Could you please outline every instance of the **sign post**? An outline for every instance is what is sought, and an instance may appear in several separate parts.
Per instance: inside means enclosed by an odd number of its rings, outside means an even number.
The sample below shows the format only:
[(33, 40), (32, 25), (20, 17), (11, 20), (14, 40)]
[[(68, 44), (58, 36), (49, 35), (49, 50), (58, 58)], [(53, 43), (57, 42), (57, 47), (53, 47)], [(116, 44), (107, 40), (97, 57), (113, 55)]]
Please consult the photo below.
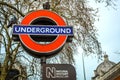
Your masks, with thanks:
[(42, 80), (43, 80), (43, 76), (44, 70), (43, 71), (44, 67), (42, 66), (46, 64), (46, 57), (42, 57), (41, 60), (41, 71), (42, 77), (41, 75)]
[[(41, 64), (42, 68), (43, 80), (76, 80), (76, 75), (74, 67), (70, 65), (66, 64), (67, 65), (59, 64), (46, 64), (46, 58), (48, 58), (54, 56), (54, 55), (59, 53), (62, 49), (66, 42), (70, 42), (72, 41), (73, 33), (73, 27), (71, 26), (67, 26), (65, 21), (59, 15), (54, 12), (47, 10), (39, 10), (37, 11), (32, 12), (25, 16), (20, 25), (14, 25), (13, 28), (13, 40), (22, 42), (21, 43), (21, 44), (25, 50), (27, 52), (31, 55), (37, 58), (41, 58)], [(70, 76), (75, 75), (72, 77)], [(66, 69), (69, 68), (71, 69)], [(73, 71), (73, 75), (72, 73)], [(41, 42), (43, 43), (40, 43)]]

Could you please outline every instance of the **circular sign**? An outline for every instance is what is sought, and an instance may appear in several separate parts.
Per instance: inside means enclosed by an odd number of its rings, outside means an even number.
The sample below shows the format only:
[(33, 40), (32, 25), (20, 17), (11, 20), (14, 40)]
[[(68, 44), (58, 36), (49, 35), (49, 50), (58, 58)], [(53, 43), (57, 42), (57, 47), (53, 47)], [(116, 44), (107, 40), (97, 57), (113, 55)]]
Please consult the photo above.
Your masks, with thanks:
[[(62, 47), (66, 41), (67, 39), (67, 35), (57, 35), (56, 39), (51, 42), (48, 44), (41, 44), (33, 40), (30, 36), (31, 35), (25, 34), (20, 34), (19, 36), (21, 41), (24, 46), (24, 47), (28, 49), (30, 54), (41, 57), (42, 56), (50, 56), (56, 53), (56, 51), (57, 51), (62, 48)], [(48, 18), (52, 20), (59, 26), (66, 26), (66, 24), (64, 20), (58, 15), (55, 13), (51, 11), (45, 10), (37, 10), (39, 11), (35, 11), (31, 13), (24, 17), (24, 18), (21, 23), (23, 25), (30, 25), (32, 21), (39, 18), (44, 18), (42, 17)]]

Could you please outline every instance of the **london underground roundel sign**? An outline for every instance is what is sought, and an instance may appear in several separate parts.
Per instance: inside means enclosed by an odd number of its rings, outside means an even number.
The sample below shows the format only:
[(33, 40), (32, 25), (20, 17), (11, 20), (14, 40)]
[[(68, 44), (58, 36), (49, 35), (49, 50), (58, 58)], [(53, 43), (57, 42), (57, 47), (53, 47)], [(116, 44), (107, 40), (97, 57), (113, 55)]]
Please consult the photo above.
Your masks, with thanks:
[[(51, 11), (45, 10), (39, 10), (28, 14), (29, 15), (25, 16), (21, 23), (21, 25), (14, 25), (13, 28), (13, 35), (16, 36), (14, 35), (19, 35), (19, 38), (21, 42), (24, 49), (30, 54), (36, 57), (49, 56), (50, 56), (57, 53), (61, 50), (67, 39), (69, 35), (73, 34), (73, 32), (71, 28), (70, 27), (66, 27), (66, 23), (65, 22), (60, 16), (55, 13)], [(52, 35), (56, 36), (54, 40), (46, 44), (43, 44), (34, 40), (30, 35), (37, 36), (43, 36), (43, 37), (47, 35), (52, 36)], [(39, 19), (44, 19), (42, 18), (46, 19), (50, 19), (47, 21), (50, 22), (49, 20), (53, 21), (56, 25), (54, 25), (54, 26), (50, 24), (44, 25), (36, 25), (37, 24), (31, 25), (31, 23), (38, 20), (38, 24), (39, 23)], [(44, 24), (44, 20), (43, 22), (41, 21)]]

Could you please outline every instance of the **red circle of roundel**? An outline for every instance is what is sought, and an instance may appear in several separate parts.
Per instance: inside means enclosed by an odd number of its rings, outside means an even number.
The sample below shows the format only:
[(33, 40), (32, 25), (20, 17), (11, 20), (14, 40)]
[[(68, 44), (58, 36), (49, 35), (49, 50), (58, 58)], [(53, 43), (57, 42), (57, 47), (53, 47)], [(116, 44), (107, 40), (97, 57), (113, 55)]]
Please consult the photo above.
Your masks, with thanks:
[[(67, 35), (58, 35), (56, 39), (50, 43), (48, 44), (39, 44), (39, 43), (32, 40), (29, 35), (25, 34), (21, 34), (19, 35), (20, 39), (25, 46), (29, 49), (38, 53), (50, 53), (57, 50), (63, 46), (66, 41), (67, 37)], [(60, 25), (65, 26), (66, 24), (64, 20), (58, 15), (55, 13), (51, 11), (45, 10), (37, 10), (39, 11), (35, 11), (29, 14), (22, 20), (21, 24), (26, 25), (30, 25), (31, 22), (37, 18), (44, 17), (49, 18), (56, 22), (56, 23), (59, 27)]]

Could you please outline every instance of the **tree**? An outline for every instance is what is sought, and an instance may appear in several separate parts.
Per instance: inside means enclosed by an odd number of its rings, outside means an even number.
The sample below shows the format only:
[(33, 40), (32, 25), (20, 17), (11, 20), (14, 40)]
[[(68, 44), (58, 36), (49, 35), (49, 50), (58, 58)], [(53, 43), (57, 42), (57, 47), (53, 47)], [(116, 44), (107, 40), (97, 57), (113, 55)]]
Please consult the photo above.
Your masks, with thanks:
[[(50, 5), (50, 10), (53, 11), (54, 11), (64, 18), (68, 25), (72, 25), (74, 29), (74, 35), (73, 42), (69, 44), (70, 43), (67, 43), (59, 55), (50, 60), (58, 59), (58, 62), (73, 63), (74, 61), (73, 55), (75, 51), (76, 51), (78, 46), (81, 46), (84, 51), (84, 53), (88, 55), (91, 54), (97, 54), (99, 58), (100, 57), (101, 51), (101, 47), (99, 42), (98, 42), (96, 34), (97, 34), (97, 30), (94, 25), (95, 18), (97, 11), (92, 8), (93, 7), (87, 6), (87, 1), (85, 0), (49, 0), (51, 7)], [(8, 71), (9, 70), (11, 69), (17, 59), (26, 59), (30, 64), (30, 68), (32, 72), (31, 74), (26, 77), (28, 77), (32, 75), (34, 75), (37, 70), (37, 67), (34, 66), (38, 65), (34, 63), (40, 61), (36, 59), (31, 57), (32, 60), (29, 60), (28, 56), (22, 55), (23, 51), (25, 53), (23, 49), (21, 48), (21, 44), (18, 42), (14, 42), (12, 39), (12, 26), (7, 27), (10, 23), (11, 18), (16, 17), (17, 23), (19, 24), (25, 15), (33, 11), (42, 9), (42, 5), (46, 2), (46, 0), (42, 1), (44, 0), (0, 0), (0, 35), (2, 38), (0, 44), (4, 45), (5, 53), (5, 58), (3, 63), (3, 67), (1, 71), (1, 80), (5, 80), (6, 75)], [(94, 0), (98, 2), (103, 1), (101, 0)], [(37, 71), (36, 73), (36, 74), (40, 75)], [(110, 2), (107, 0), (106, 0), (106, 1)], [(36, 70), (35, 69), (36, 67)]]

